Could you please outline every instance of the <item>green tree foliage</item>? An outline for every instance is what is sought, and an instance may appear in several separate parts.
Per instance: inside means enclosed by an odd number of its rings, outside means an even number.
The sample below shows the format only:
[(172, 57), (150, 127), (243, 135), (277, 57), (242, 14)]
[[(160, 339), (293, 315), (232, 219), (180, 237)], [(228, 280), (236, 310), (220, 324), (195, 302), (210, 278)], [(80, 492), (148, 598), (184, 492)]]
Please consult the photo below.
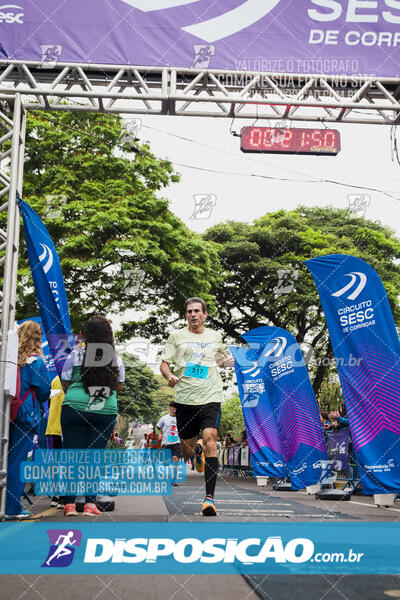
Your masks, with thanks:
[(118, 396), (118, 410), (120, 415), (126, 417), (130, 420), (139, 419), (145, 423), (153, 423), (157, 422), (160, 416), (168, 411), (169, 397), (166, 396), (163, 389), (160, 384), (160, 377), (133, 355), (123, 354), (121, 357), (125, 366), (125, 382), (122, 390)]
[(245, 428), (242, 410), (239, 395), (234, 393), (231, 397), (224, 401), (221, 408), (221, 417), (219, 431), (219, 436), (223, 439), (227, 433), (231, 433), (234, 439), (240, 438), (240, 434)]
[[(400, 319), (399, 295), (400, 291), (400, 242), (390, 229), (377, 222), (353, 216), (345, 210), (315, 207), (301, 207), (289, 212), (282, 210), (268, 214), (251, 224), (236, 222), (230, 222), (213, 227), (204, 234), (205, 239), (219, 244), (220, 273), (221, 281), (212, 287), (219, 313), (210, 319), (215, 328), (222, 329), (230, 338), (240, 341), (240, 334), (261, 325), (272, 325), (288, 329), (304, 347), (310, 344), (314, 360), (310, 363), (314, 389), (317, 394), (322, 383), (333, 367), (331, 362), (332, 354), (324, 316), (314, 282), (303, 261), (310, 258), (330, 254), (349, 254), (363, 259), (375, 269), (384, 283), (395, 318)], [(299, 271), (293, 291), (286, 293), (280, 293), (278, 270)]]
[(319, 405), (321, 410), (327, 410), (329, 411), (338, 410), (341, 403), (343, 403), (343, 396), (340, 384), (331, 376), (324, 380), (321, 385), (318, 399)]
[[(127, 154), (130, 148), (124, 139), (123, 119), (116, 115), (68, 112), (62, 113), (29, 113), (27, 135), (23, 197), (43, 219), (55, 243), (61, 262), (68, 298), (73, 327), (78, 327), (89, 312), (119, 313), (128, 308), (142, 310), (156, 305), (163, 318), (151, 316), (143, 322), (133, 324), (124, 331), (126, 335), (151, 331), (162, 330), (171, 314), (181, 310), (184, 297), (200, 294), (212, 301), (210, 290), (213, 268), (218, 259), (213, 245), (204, 241), (201, 236), (191, 231), (169, 210), (168, 201), (160, 196), (161, 191), (179, 179), (169, 161), (156, 159), (146, 144), (140, 145), (138, 154)], [(18, 318), (37, 313), (26, 252), (22, 242), (18, 289)]]
[(165, 378), (160, 374), (156, 374), (155, 376), (158, 382), (159, 388), (158, 395), (159, 401), (166, 411), (168, 410), (169, 403), (175, 399), (175, 396), (173, 388), (169, 387)]

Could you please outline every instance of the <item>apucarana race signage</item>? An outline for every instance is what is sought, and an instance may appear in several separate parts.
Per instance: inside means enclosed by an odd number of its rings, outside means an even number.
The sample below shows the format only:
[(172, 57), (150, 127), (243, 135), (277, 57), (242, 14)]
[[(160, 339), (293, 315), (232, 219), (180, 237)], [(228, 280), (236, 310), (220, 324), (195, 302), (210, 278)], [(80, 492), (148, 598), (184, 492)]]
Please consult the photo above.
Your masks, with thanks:
[(59, 62), (73, 62), (93, 64), (130, 64), (140, 66), (166, 66), (288, 73), (316, 73), (338, 75), (398, 76), (400, 71), (400, 0), (217, 0), (97, 0), (70, 0), (58, 3), (48, 0), (33, 2), (29, 0), (0, 0), (0, 58), (42, 62), (47, 67)]

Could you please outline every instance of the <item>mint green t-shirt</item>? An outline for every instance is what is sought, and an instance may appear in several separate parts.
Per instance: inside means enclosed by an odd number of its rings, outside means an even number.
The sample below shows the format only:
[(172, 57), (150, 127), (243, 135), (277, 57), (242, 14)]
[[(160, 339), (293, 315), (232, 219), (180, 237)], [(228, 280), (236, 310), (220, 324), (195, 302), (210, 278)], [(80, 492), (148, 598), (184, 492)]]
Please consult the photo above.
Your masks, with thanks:
[[(81, 368), (84, 358), (85, 350), (84, 346), (79, 346), (73, 350), (67, 359), (64, 365), (61, 378), (64, 381), (69, 381), (70, 383), (64, 399), (63, 404), (73, 407), (77, 410), (107, 414), (118, 414), (117, 401), (117, 395), (115, 390), (111, 392), (104, 387), (93, 391), (92, 397), (87, 393), (83, 385), (81, 373)], [(124, 380), (124, 366), (119, 356), (117, 354), (117, 362), (119, 373), (118, 380), (121, 384)]]
[(201, 405), (213, 402), (223, 402), (223, 391), (222, 380), (218, 371), (216, 362), (226, 356), (226, 349), (222, 341), (221, 333), (205, 328), (202, 334), (193, 333), (187, 328), (173, 332), (169, 337), (160, 358), (171, 365), (172, 372), (179, 378), (179, 382), (175, 385), (175, 401), (180, 404)]

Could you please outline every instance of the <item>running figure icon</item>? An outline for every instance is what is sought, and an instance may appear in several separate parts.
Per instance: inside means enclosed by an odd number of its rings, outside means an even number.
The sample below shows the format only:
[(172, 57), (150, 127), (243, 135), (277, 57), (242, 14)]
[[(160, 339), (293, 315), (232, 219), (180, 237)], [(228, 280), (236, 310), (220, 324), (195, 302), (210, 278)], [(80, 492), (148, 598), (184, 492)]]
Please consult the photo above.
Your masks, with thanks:
[(69, 555), (73, 555), (74, 550), (68, 547), (69, 546), (79, 543), (78, 539), (73, 539), (74, 531), (70, 530), (67, 534), (61, 534), (54, 543), (57, 547), (53, 554), (46, 560), (45, 565), (49, 566), (52, 561), (57, 558), (58, 559)]

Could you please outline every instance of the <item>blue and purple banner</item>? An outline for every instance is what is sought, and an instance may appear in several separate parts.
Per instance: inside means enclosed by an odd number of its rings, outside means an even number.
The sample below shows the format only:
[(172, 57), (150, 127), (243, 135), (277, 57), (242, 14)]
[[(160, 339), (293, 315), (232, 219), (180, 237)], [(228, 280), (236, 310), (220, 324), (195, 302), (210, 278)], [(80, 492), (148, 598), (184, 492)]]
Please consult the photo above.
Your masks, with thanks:
[(25, 238), (35, 291), (36, 298), (43, 326), (58, 375), (60, 375), (66, 358), (75, 344), (72, 334), (67, 300), (62, 272), (59, 259), (53, 242), (44, 224), (34, 210), (22, 199), (18, 198), (19, 207), (23, 218)]
[(51, 68), (58, 62), (96, 64), (167, 66), (203, 69), (221, 69), (294, 74), (317, 73), (331, 75), (398, 77), (400, 73), (400, 2), (395, 0), (269, 0), (132, 0), (72, 0), (56, 3), (52, 0), (16, 0), (0, 4), (0, 47), (3, 55), (11, 59), (42, 62), (44, 68)]
[(346, 255), (329, 255), (306, 261), (319, 293), (329, 332), (347, 410), (352, 439), (360, 474), (362, 488), (365, 493), (390, 493), (400, 491), (400, 343), (385, 289), (379, 276), (371, 266), (359, 258)]
[(277, 422), (282, 448), (282, 454), (287, 467), (293, 489), (299, 489), (318, 483), (326, 473), (328, 459), (318, 407), (301, 350), (293, 335), (286, 330), (276, 327), (259, 327), (246, 333), (242, 336), (257, 354), (257, 364), (263, 372), (273, 412)]
[(235, 370), (248, 441), (253, 472), (255, 476), (261, 476), (279, 478), (287, 478), (287, 469), (282, 456), (282, 449), (277, 422), (266, 387), (264, 375), (261, 368), (257, 366), (257, 360), (251, 360), (252, 351), (246, 348), (230, 347), (231, 353), (235, 360)]

